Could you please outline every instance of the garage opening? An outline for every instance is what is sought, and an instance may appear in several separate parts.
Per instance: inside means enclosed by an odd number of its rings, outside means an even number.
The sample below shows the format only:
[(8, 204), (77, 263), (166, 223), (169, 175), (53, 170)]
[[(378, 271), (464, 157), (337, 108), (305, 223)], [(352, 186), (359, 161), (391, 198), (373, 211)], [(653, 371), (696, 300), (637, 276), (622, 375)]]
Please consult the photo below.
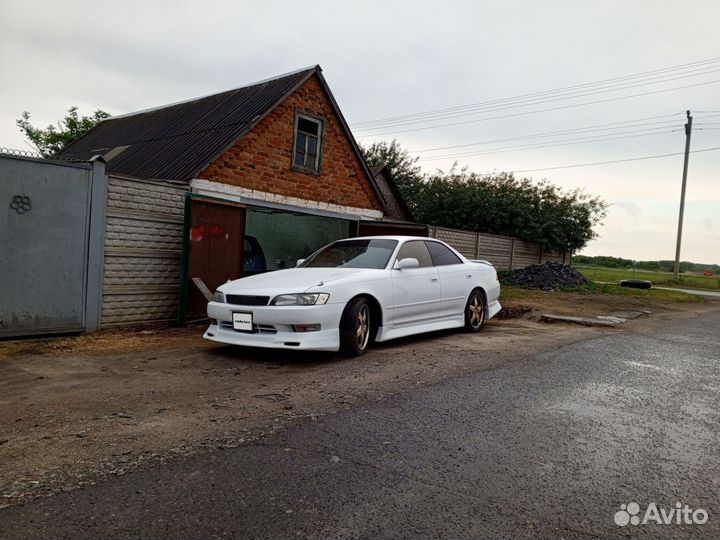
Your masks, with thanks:
[(306, 214), (274, 209), (255, 207), (247, 207), (246, 214), (243, 271), (243, 275), (251, 275), (263, 272), (295, 267), (297, 260), (305, 258), (328, 243), (353, 236), (357, 228), (357, 221)]
[(357, 236), (375, 236), (390, 235), (413, 236), (428, 237), (428, 229), (425, 225), (416, 223), (409, 222), (388, 220), (372, 221), (363, 221), (359, 222), (358, 232)]
[(179, 323), (207, 318), (206, 309), (209, 298), (218, 286), (228, 281), (261, 273), (295, 267), (298, 259), (304, 259), (322, 247), (336, 240), (357, 236), (358, 220), (309, 214), (291, 210), (251, 206), (188, 194), (186, 209), (185, 255), (179, 317)]

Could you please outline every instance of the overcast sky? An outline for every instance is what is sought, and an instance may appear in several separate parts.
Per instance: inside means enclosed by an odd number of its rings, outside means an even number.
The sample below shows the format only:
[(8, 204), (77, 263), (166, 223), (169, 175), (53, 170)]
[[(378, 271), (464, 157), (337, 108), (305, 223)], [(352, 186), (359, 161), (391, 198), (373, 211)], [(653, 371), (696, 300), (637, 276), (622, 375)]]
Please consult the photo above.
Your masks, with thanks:
[[(28, 148), (14, 123), (24, 109), (31, 112), (33, 123), (44, 125), (56, 121), (71, 104), (87, 114), (98, 108), (119, 114), (221, 91), (319, 62), (344, 114), (361, 142), (394, 137), (412, 151), (476, 143), (480, 145), (418, 153), (423, 169), (449, 168), (455, 160), (479, 172), (534, 170), (521, 175), (548, 179), (567, 188), (583, 188), (613, 203), (605, 224), (584, 252), (640, 259), (673, 259), (683, 156), (560, 169), (547, 168), (677, 153), (684, 151), (684, 110), (695, 111), (692, 150), (720, 147), (720, 59), (720, 1), (617, 1), (391, 2), (288, 1), (114, 2), (0, 0), (0, 147)], [(682, 259), (720, 264), (720, 151), (691, 153)], [(361, 123), (431, 111), (453, 109), (441, 115), (412, 116), (399, 125)], [(436, 156), (472, 152), (476, 155), (430, 159)], [(557, 94), (550, 91), (579, 85), (587, 85)], [(495, 101), (546, 92), (521, 100)], [(459, 107), (490, 102), (473, 110)], [(665, 68), (675, 69), (619, 79)]]

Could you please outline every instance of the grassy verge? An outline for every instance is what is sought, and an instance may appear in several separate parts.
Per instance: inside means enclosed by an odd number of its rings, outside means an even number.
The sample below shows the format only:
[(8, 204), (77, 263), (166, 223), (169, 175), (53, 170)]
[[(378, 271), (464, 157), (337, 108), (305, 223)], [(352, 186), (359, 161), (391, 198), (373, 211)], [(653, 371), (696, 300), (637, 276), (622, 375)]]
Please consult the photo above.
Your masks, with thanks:
[(633, 273), (633, 269), (627, 269), (607, 268), (577, 265), (573, 267), (583, 274), (587, 279), (595, 281), (612, 282), (618, 282), (624, 279), (640, 279), (652, 281), (655, 285), (672, 286), (676, 286), (688, 288), (707, 289), (707, 290), (720, 289), (720, 277), (716, 276), (684, 275), (680, 275), (678, 280), (675, 280), (673, 274), (668, 272), (658, 272), (643, 270), (637, 270)]
[(647, 304), (670, 304), (705, 301), (702, 297), (682, 292), (656, 289), (643, 290), (622, 287), (612, 284), (591, 284), (580, 289), (560, 291), (549, 291), (534, 290), (508, 285), (502, 285), (500, 301), (504, 302), (534, 304), (543, 306), (559, 304), (567, 304), (570, 308), (573, 304), (606, 305), (611, 308), (615, 304), (624, 304), (626, 300), (638, 305)]
[(536, 312), (546, 312), (593, 317), (599, 315), (605, 315), (620, 311), (639, 309), (646, 309), (652, 311), (683, 310), (697, 302), (706, 301), (701, 296), (675, 291), (667, 291), (659, 289), (631, 289), (617, 285), (604, 285), (591, 283), (579, 289), (560, 291), (542, 291), (507, 285), (503, 285), (499, 301), (509, 313), (517, 312), (522, 313), (529, 309)]
[(657, 289), (635, 289), (612, 284), (593, 284), (588, 287), (590, 294), (603, 294), (623, 296), (645, 299), (649, 301), (674, 302), (687, 302), (704, 301), (703, 297), (678, 291), (674, 291)]

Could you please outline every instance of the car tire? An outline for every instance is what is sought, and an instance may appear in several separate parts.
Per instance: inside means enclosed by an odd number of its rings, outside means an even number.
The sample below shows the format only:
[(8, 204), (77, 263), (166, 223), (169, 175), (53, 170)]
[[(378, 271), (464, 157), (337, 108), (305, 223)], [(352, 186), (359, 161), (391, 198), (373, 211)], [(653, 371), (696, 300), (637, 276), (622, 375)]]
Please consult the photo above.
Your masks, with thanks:
[(623, 287), (643, 289), (649, 289), (653, 286), (651, 281), (635, 279), (627, 279), (620, 282), (620, 286)]
[(478, 332), (483, 328), (486, 318), (486, 306), (485, 297), (482, 291), (476, 289), (471, 292), (465, 307), (465, 330), (468, 332)]
[(347, 305), (342, 316), (340, 324), (340, 349), (343, 354), (354, 357), (359, 356), (365, 353), (369, 344), (372, 332), (371, 310), (370, 305), (367, 299), (361, 297), (353, 300)]

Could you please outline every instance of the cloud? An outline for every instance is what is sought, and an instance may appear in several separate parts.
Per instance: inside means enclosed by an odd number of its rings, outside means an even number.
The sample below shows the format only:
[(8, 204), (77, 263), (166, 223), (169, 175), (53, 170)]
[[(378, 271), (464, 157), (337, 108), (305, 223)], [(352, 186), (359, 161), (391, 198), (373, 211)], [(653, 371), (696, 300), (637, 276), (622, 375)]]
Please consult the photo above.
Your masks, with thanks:
[(611, 203), (612, 205), (626, 210), (628, 216), (634, 219), (640, 217), (642, 210), (641, 206), (636, 203), (632, 202), (624, 201), (618, 201)]
[[(91, 0), (55, 1), (0, 0), (0, 70), (3, 74), (3, 98), (0, 102), (0, 146), (27, 148), (15, 121), (23, 110), (30, 110), (34, 123), (41, 126), (57, 121), (72, 104), (85, 115), (98, 108), (120, 114), (225, 90), (318, 62), (351, 126), (359, 122), (449, 107), (450, 123), (463, 120), (452, 107), (497, 100), (499, 119), (378, 137), (398, 140), (408, 149), (425, 149), (474, 143), (469, 150), (504, 150), (458, 159), (476, 171), (531, 170), (528, 176), (546, 179), (570, 190), (579, 187), (615, 203), (591, 248), (603, 254), (647, 258), (669, 258), (674, 250), (683, 155), (584, 167), (575, 165), (683, 152), (684, 109), (718, 110), (718, 83), (651, 95), (648, 91), (719, 79), (715, 73), (658, 85), (591, 95), (572, 101), (598, 104), (513, 116), (516, 112), (565, 106), (562, 100), (518, 108), (509, 107), (506, 98), (640, 73), (715, 57), (720, 1), (697, 0), (682, 6), (691, 25), (677, 26), (677, 6), (668, 2), (587, 1), (557, 0), (551, 6), (529, 0), (487, 3), (458, 0), (440, 9), (433, 0), (335, 2), (328, 0), (257, 2), (250, 0), (192, 0), (185, 2), (133, 0), (99, 5)], [(716, 181), (720, 152), (704, 152), (691, 156), (683, 253), (690, 260), (720, 252), (720, 237), (714, 232), (720, 207)], [(668, 130), (652, 136), (633, 132), (628, 138), (504, 151), (525, 144), (518, 137), (657, 117), (668, 121)], [(720, 146), (720, 130), (700, 129), (693, 133), (693, 150)], [(455, 159), (422, 162), (426, 170), (447, 169)], [(602, 102), (605, 98), (638, 93), (636, 98)], [(601, 134), (613, 132), (600, 128), (584, 134)], [(698, 129), (707, 115), (696, 113)], [(546, 141), (575, 138), (570, 134)]]
[(704, 218), (701, 222), (704, 229), (707, 233), (715, 235), (715, 230), (713, 221), (709, 218)]

